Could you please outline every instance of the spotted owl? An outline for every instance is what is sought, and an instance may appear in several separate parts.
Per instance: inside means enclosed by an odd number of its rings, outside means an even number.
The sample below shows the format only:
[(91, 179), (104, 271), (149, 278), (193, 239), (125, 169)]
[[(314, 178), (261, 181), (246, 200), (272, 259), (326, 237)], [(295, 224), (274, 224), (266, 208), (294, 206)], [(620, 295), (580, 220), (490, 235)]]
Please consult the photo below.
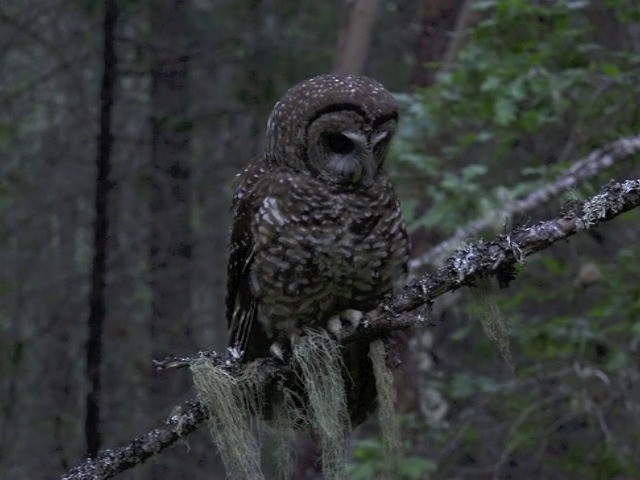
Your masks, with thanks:
[[(397, 105), (392, 95), (378, 82), (363, 76), (328, 74), (307, 80), (289, 89), (276, 104), (268, 119), (264, 154), (240, 173), (233, 201), (233, 217), (226, 297), (226, 311), (229, 327), (229, 345), (241, 352), (245, 360), (268, 356), (274, 345), (285, 345), (292, 334), (303, 327), (326, 327), (328, 320), (347, 310), (365, 311), (373, 308), (406, 274), (409, 251), (409, 242), (399, 203), (383, 165), (398, 121)], [(367, 354), (369, 346), (365, 341), (349, 343), (344, 350), (344, 364), (349, 371), (347, 392), (354, 421), (361, 421), (375, 405), (375, 387)]]

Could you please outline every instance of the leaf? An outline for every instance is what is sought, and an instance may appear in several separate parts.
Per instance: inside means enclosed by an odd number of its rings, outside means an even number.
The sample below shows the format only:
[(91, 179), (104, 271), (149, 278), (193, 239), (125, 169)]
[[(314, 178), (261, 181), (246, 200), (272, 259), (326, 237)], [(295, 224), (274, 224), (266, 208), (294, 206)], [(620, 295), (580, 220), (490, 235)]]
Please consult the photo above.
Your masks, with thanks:
[(437, 466), (436, 462), (430, 459), (418, 457), (412, 457), (402, 461), (401, 472), (402, 478), (416, 479), (416, 480), (424, 478), (424, 474), (435, 471)]
[(501, 87), (502, 83), (500, 78), (496, 76), (487, 77), (480, 87), (480, 91), (487, 92), (494, 91)]
[(373, 463), (361, 463), (363, 464), (354, 465), (350, 466), (349, 471), (349, 478), (356, 480), (367, 480), (375, 477), (375, 467)]
[(508, 98), (504, 96), (500, 96), (494, 104), (494, 121), (500, 126), (506, 126), (510, 124), (516, 117), (516, 109), (514, 103)]

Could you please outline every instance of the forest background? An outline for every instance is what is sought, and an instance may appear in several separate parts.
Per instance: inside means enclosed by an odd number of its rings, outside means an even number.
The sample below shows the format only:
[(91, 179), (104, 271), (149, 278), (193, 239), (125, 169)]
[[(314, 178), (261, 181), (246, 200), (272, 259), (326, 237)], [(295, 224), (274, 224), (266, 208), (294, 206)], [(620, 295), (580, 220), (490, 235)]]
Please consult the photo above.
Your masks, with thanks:
[[(415, 272), (436, 269), (443, 259), (431, 249), (472, 221), (483, 217), (482, 230), (462, 230), (463, 242), (556, 216), (565, 204), (593, 194), (611, 179), (640, 178), (640, 8), (635, 0), (353, 0), (349, 1), (265, 0), (6, 0), (0, 8), (0, 478), (57, 478), (89, 454), (122, 444), (160, 424), (174, 406), (193, 396), (188, 371), (154, 372), (151, 360), (168, 354), (187, 355), (226, 346), (223, 300), (233, 176), (261, 149), (268, 112), (279, 96), (296, 81), (330, 71), (363, 73), (376, 78), (396, 94), (401, 106), (401, 125), (388, 164), (411, 231)], [(404, 333), (403, 363), (396, 378), (405, 447), (398, 478), (640, 479), (640, 214), (636, 209), (607, 224), (530, 258), (507, 289), (479, 294), (463, 290), (436, 303), (429, 326)], [(221, 463), (205, 428), (145, 463), (119, 475), (121, 479), (224, 478)], [(383, 472), (387, 463), (374, 421), (360, 428), (353, 441), (349, 478), (370, 479)], [(479, 295), (499, 305), (509, 343), (483, 332), (477, 307)], [(519, 200), (531, 198), (569, 172), (579, 179), (509, 215)], [(618, 152), (611, 162), (595, 162), (603, 152)]]

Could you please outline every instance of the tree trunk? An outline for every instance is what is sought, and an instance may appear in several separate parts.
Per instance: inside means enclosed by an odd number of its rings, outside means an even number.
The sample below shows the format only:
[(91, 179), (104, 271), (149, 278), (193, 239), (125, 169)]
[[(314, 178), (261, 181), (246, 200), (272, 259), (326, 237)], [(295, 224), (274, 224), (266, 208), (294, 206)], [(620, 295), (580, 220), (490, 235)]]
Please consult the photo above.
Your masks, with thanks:
[(465, 4), (470, 4), (470, 1), (462, 0), (424, 0), (420, 14), (420, 29), (416, 44), (416, 71), (414, 75), (414, 83), (419, 86), (425, 86), (433, 83), (440, 69), (440, 65), (446, 56), (450, 58), (453, 53), (449, 45), (453, 42), (451, 35), (455, 30), (460, 14), (465, 8)]
[(98, 140), (96, 185), (95, 196), (94, 243), (94, 254), (91, 279), (90, 310), (88, 322), (89, 332), (87, 344), (87, 374), (89, 386), (86, 402), (85, 432), (87, 455), (94, 458), (101, 445), (100, 420), (101, 363), (102, 351), (102, 329), (105, 317), (105, 285), (108, 227), (108, 200), (110, 164), (112, 145), (112, 111), (116, 78), (115, 32), (117, 21), (117, 9), (116, 0), (106, 0), (103, 27), (104, 42), (103, 59), (103, 73), (100, 92), (100, 131)]
[[(151, 303), (150, 336), (150, 354), (154, 359), (173, 353), (180, 355), (195, 347), (192, 337), (191, 308), (192, 245), (191, 210), (191, 121), (189, 109), (189, 14), (190, 3), (186, 0), (166, 0), (152, 3), (150, 13), (153, 53), (150, 100), (152, 145), (151, 154), (150, 243), (149, 248)], [(170, 414), (170, 406), (189, 393), (190, 385), (187, 372), (180, 375), (153, 375), (150, 383), (148, 407), (156, 419)], [(150, 478), (174, 478), (180, 469), (168, 468), (168, 458), (151, 466)]]
[(152, 319), (150, 329), (152, 344), (152, 355), (157, 356), (170, 353), (179, 353), (178, 349), (187, 347), (186, 340), (190, 334), (192, 233), (190, 224), (191, 186), (190, 131), (188, 77), (189, 58), (187, 52), (188, 33), (187, 20), (188, 1), (174, 0), (155, 4), (151, 14), (152, 33), (155, 43), (155, 58), (151, 73), (151, 109), (152, 149), (151, 156), (152, 176), (150, 260), (152, 300)]
[(366, 60), (367, 60), (374, 29), (380, 8), (380, 0), (356, 0), (351, 7), (348, 20), (340, 36), (338, 47), (338, 52), (334, 69), (335, 72), (342, 73), (361, 74), (364, 70)]

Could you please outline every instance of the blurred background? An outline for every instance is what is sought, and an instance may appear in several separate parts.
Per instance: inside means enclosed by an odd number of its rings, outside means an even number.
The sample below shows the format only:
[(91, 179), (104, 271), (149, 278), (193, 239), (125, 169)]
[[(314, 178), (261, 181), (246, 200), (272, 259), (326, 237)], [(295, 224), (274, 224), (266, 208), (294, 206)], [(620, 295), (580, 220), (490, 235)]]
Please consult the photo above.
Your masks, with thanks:
[[(285, 89), (303, 79), (334, 70), (372, 75), (396, 94), (401, 106), (401, 124), (388, 164), (412, 234), (414, 258), (423, 255), (472, 219), (494, 216), (477, 238), (557, 215), (565, 202), (590, 195), (609, 180), (639, 178), (639, 155), (630, 155), (515, 219), (499, 214), (517, 200), (549, 184), (580, 158), (618, 138), (640, 135), (640, 7), (636, 0), (156, 0), (3, 0), (0, 9), (0, 478), (55, 478), (98, 449), (115, 447), (156, 426), (183, 400), (191, 397), (189, 371), (153, 372), (151, 359), (224, 348), (226, 339), (223, 301), (233, 176), (261, 150), (268, 111)], [(508, 288), (490, 293), (507, 329), (493, 341), (480, 324), (474, 296), (465, 291), (436, 303), (430, 327), (403, 334), (403, 363), (397, 373), (398, 403), (406, 446), (395, 479), (537, 478), (542, 479), (640, 479), (640, 213), (635, 211), (531, 258)], [(225, 478), (219, 458), (205, 428), (163, 453), (119, 476), (128, 479)], [(355, 432), (349, 478), (376, 479), (387, 466), (374, 420)], [(438, 267), (438, 261), (428, 256), (425, 269)], [(293, 478), (314, 478), (300, 469)]]

